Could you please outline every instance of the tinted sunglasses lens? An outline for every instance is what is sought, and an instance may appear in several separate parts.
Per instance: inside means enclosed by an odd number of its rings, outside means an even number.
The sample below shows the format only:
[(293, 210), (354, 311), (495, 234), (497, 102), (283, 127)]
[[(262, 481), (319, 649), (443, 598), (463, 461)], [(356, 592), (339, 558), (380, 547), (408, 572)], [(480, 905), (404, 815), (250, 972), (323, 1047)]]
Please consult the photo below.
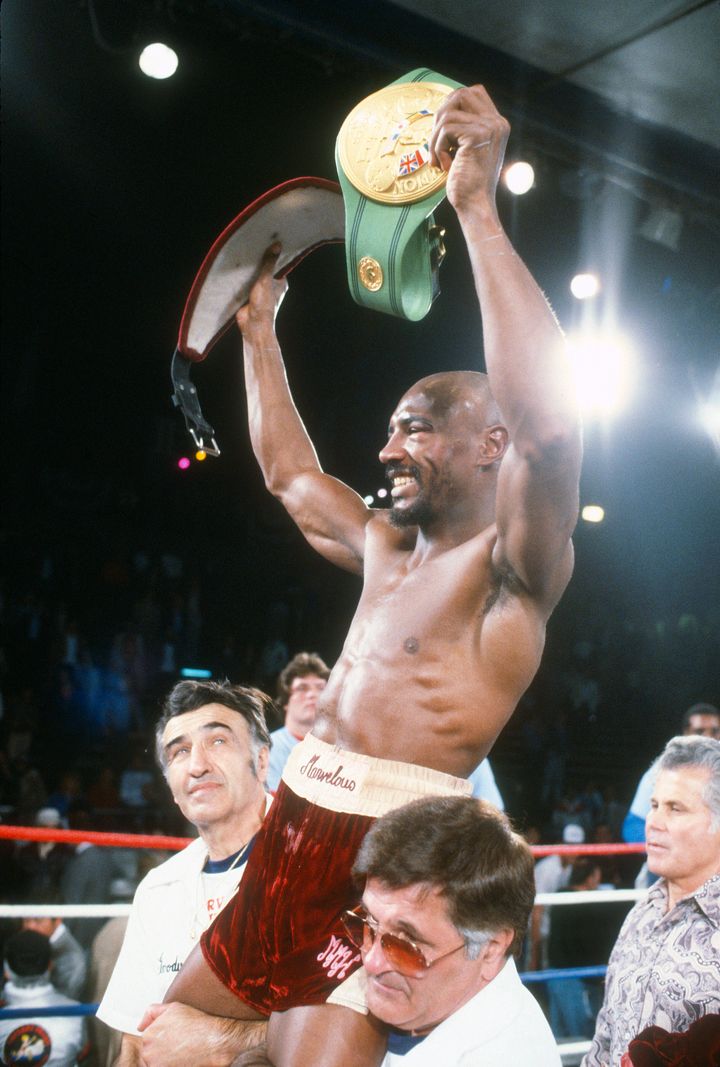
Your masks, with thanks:
[[(421, 951), (408, 941), (389, 933), (382, 933), (381, 938), (381, 947), (391, 965), (404, 975), (417, 978), (426, 968), (426, 961)], [(376, 940), (376, 931), (367, 921), (367, 916), (363, 911), (345, 911), (342, 917), (342, 923), (351, 941), (357, 948), (369, 950)]]
[(392, 934), (384, 933), (381, 937), (381, 946), (388, 960), (400, 973), (410, 977), (416, 977), (422, 974), (426, 967), (426, 961), (420, 950), (408, 941)]
[(346, 911), (342, 917), (342, 923), (352, 943), (358, 948), (368, 947), (374, 939), (372, 931), (365, 922), (363, 916), (353, 911)]

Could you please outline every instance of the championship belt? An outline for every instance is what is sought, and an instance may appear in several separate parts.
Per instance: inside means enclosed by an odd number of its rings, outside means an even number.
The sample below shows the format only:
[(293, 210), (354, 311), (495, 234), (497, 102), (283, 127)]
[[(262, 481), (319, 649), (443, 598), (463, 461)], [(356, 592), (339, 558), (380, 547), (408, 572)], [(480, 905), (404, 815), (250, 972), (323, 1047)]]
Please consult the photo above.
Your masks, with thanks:
[(358, 304), (414, 321), (424, 318), (439, 292), (439, 267), (445, 253), (442, 241), (444, 233), (434, 222), (432, 212), (445, 197), (446, 172), (430, 164), (429, 139), (437, 109), (460, 83), (421, 67), (361, 101), (346, 118), (337, 137), (336, 162), (345, 205), (346, 264), (351, 295)]
[(342, 242), (344, 235), (343, 202), (337, 183), (314, 177), (301, 177), (286, 182), (270, 190), (244, 209), (220, 234), (203, 260), (187, 299), (180, 326), (177, 345), (172, 361), (173, 402), (182, 412), (196, 447), (211, 455), (220, 455), (213, 428), (203, 415), (190, 372), (193, 364), (204, 360), (213, 346), (233, 323), (235, 314), (248, 300), (250, 291), (259, 271), (264, 253), (275, 240), (283, 244), (275, 275), (278, 279), (288, 274), (306, 255), (325, 244)]

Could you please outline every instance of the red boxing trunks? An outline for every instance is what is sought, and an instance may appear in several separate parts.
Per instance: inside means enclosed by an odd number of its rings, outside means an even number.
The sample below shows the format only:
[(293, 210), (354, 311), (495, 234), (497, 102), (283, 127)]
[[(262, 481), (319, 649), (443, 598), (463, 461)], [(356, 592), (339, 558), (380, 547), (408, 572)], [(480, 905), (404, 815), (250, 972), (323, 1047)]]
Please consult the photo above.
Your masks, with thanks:
[(363, 837), (376, 817), (423, 796), (471, 794), (471, 783), (427, 768), (350, 753), (309, 736), (292, 751), (274, 802), (260, 830), (238, 891), (201, 939), (202, 951), (211, 969), (224, 984), (250, 1006), (262, 1014), (330, 1001), (366, 1011), (360, 984), (351, 977), (360, 968), (360, 954), (346, 936), (339, 916), (358, 902), (359, 894), (351, 876), (351, 868)]

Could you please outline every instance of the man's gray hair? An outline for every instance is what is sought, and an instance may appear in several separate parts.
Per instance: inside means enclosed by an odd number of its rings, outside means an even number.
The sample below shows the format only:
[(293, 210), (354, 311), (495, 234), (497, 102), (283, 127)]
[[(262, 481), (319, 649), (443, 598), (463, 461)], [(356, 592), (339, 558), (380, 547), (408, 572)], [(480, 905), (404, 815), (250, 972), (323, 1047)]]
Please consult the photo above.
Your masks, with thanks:
[(277, 711), (270, 697), (258, 689), (233, 685), (227, 679), (221, 682), (188, 680), (177, 683), (166, 697), (162, 709), (162, 714), (156, 725), (155, 736), (155, 752), (158, 765), (167, 778), (167, 761), (163, 744), (165, 727), (176, 716), (216, 703), (240, 714), (249, 730), (252, 770), (257, 775), (259, 755), (262, 748), (270, 749), (272, 745), (267, 726), (266, 716), (273, 713), (277, 716)]
[(458, 932), (463, 939), (465, 944), (465, 957), (470, 960), (478, 959), (484, 946), (489, 942), (493, 935), (493, 931), (483, 930), (472, 930), (465, 927), (458, 927)]
[(655, 765), (657, 772), (675, 770), (685, 767), (701, 768), (709, 771), (708, 781), (702, 792), (702, 796), (712, 815), (712, 830), (717, 829), (720, 824), (720, 740), (703, 736), (676, 736), (670, 740)]

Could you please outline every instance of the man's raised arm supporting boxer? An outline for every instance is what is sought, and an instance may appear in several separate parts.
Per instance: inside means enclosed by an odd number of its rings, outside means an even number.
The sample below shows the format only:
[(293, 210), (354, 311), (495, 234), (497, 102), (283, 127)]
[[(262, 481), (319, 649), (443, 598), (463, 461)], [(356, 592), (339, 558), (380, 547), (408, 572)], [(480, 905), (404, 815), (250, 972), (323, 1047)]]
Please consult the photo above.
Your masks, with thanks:
[(310, 543), (331, 562), (363, 575), (363, 592), (342, 652), (322, 695), (315, 727), (293, 753), (238, 894), (203, 939), (204, 960), (192, 957), (170, 991), (175, 998), (219, 1013), (212, 991), (238, 996), (237, 1016), (270, 1015), (267, 1052), (276, 1067), (375, 1066), (383, 1056), (378, 1030), (362, 1012), (358, 954), (344, 935), (340, 914), (354, 900), (351, 861), (372, 819), (421, 795), (470, 792), (466, 777), (490, 748), (538, 669), (547, 620), (572, 574), (571, 534), (576, 520), (581, 441), (570, 371), (559, 328), (543, 296), (500, 227), (494, 197), (509, 128), (482, 87), (456, 90), (437, 112), (430, 149), (448, 174), (447, 192), (466, 238), (480, 303), (488, 376), (468, 370), (424, 377), (403, 396), (389, 421), (389, 436), (379, 455), (392, 486), (390, 511), (371, 511), (351, 489), (324, 473), (292, 400), (274, 330), (274, 317), (286, 286), (272, 278), (277, 249), (268, 252), (248, 305), (237, 315), (244, 342), (251, 439), (268, 487), (281, 500)]

